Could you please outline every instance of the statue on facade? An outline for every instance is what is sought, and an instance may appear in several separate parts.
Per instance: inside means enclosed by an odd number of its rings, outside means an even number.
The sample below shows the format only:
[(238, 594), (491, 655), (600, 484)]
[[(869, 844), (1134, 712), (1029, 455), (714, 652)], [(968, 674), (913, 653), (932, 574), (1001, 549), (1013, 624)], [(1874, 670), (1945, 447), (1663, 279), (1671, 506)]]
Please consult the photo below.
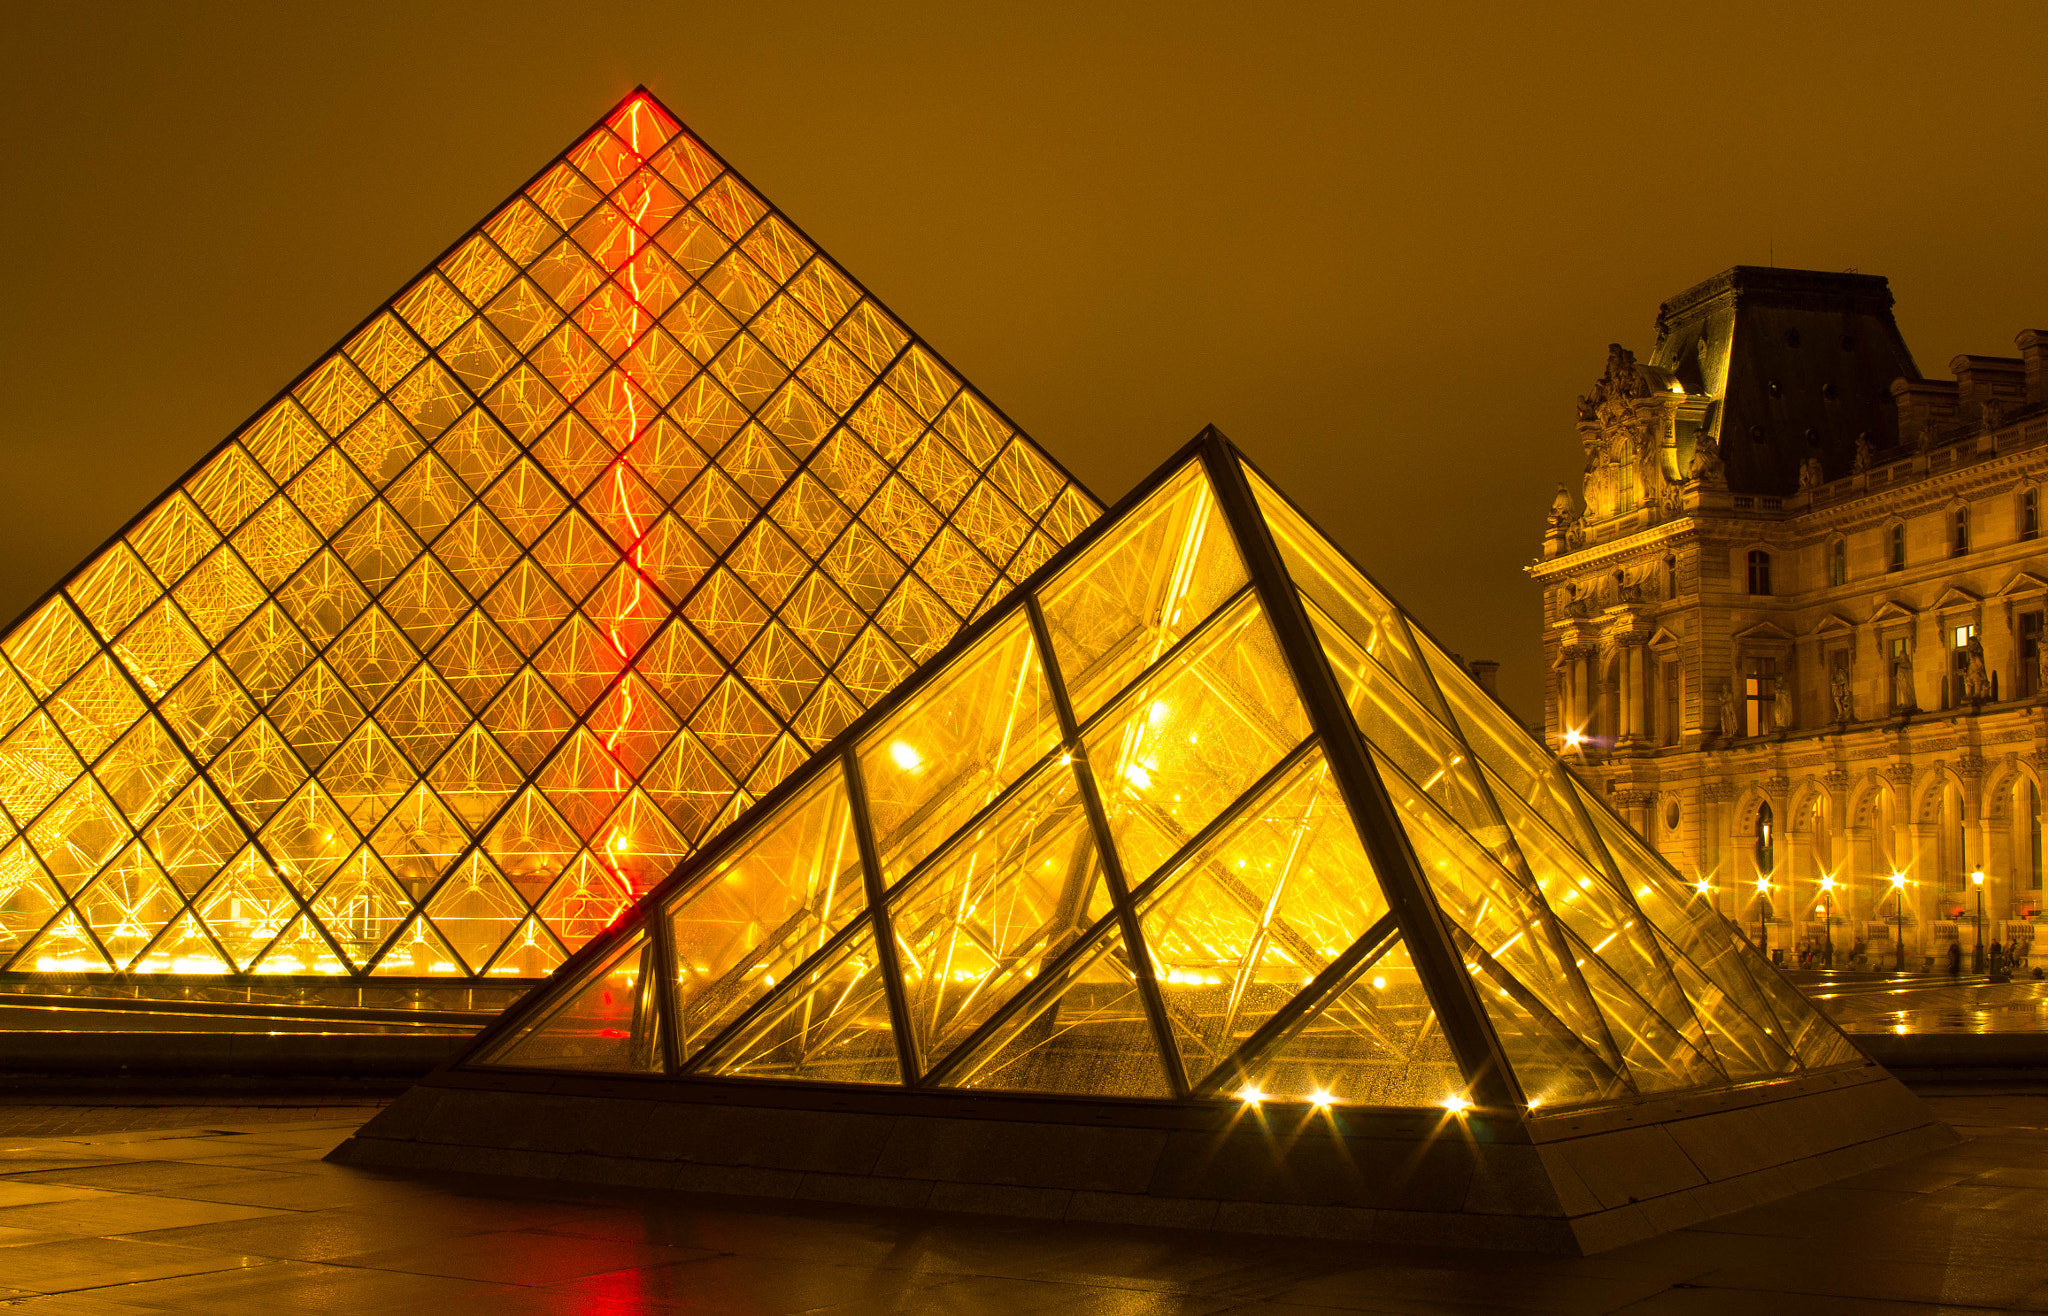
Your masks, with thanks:
[(1731, 687), (1724, 681), (1719, 688), (1718, 699), (1718, 716), (1721, 735), (1723, 739), (1732, 740), (1736, 736), (1738, 728), (1737, 715)]
[(1966, 668), (1964, 684), (1964, 697), (1974, 703), (1981, 703), (1991, 699), (1991, 689), (1984, 648), (1980, 639), (1973, 634), (1966, 645)]
[(1695, 432), (1693, 452), (1687, 478), (1693, 482), (1706, 484), (1711, 486), (1725, 484), (1725, 467), (1719, 452), (1717, 442), (1707, 430), (1703, 428)]
[(1832, 672), (1830, 686), (1835, 718), (1839, 722), (1853, 721), (1852, 694), (1847, 667), (1837, 667)]
[(1893, 661), (1893, 712), (1912, 712), (1916, 708), (1913, 684), (1913, 669), (1910, 650), (1902, 650)]
[(2037, 677), (2037, 691), (2041, 693), (2048, 693), (2048, 642), (2038, 646)]
[(1781, 679), (1775, 683), (1773, 702), (1773, 730), (1788, 731), (1792, 728), (1793, 711), (1789, 680)]
[(1852, 473), (1861, 474), (1866, 473), (1873, 459), (1873, 451), (1868, 432), (1860, 432), (1856, 440), (1852, 465)]
[(1575, 519), (1575, 505), (1571, 494), (1563, 482), (1557, 482), (1557, 491), (1549, 512), (1548, 524), (1553, 527), (1563, 527)]
[(1805, 492), (1825, 482), (1822, 464), (1818, 456), (1810, 455), (1802, 461), (1799, 472), (1799, 491)]

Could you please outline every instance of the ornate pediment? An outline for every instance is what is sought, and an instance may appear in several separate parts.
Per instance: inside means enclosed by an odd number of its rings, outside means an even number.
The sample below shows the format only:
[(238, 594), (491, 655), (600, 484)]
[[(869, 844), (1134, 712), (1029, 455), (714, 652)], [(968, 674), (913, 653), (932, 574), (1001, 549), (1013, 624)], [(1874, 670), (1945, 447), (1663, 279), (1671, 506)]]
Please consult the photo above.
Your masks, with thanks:
[(1836, 613), (1829, 613), (1820, 618), (1813, 628), (1815, 634), (1828, 635), (1853, 634), (1855, 624)]
[(1737, 633), (1734, 638), (1739, 641), (1743, 641), (1790, 644), (1796, 638), (1784, 629), (1768, 621), (1761, 621)]
[(1997, 591), (1998, 595), (2006, 597), (2023, 596), (2048, 593), (2048, 580), (2030, 571), (2021, 570), (2006, 584)]

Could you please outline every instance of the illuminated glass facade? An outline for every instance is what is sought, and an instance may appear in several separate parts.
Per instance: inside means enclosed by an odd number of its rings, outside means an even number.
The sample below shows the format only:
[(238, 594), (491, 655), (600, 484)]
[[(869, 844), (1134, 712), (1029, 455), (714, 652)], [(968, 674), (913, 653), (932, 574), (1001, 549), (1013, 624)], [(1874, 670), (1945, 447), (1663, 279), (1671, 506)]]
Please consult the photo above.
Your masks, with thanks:
[(0, 644), (0, 966), (14, 971), (530, 978), (545, 975), (1078, 533), (1100, 508), (1037, 448), (644, 91), (628, 98), (18, 622)]
[(692, 860), (477, 1042), (468, 1066), (1107, 1097), (1243, 1097), (1386, 1106), (1566, 1107), (1770, 1080), (1864, 1062), (1854, 1048), (1288, 503), (1210, 431), (796, 775), (750, 821)]

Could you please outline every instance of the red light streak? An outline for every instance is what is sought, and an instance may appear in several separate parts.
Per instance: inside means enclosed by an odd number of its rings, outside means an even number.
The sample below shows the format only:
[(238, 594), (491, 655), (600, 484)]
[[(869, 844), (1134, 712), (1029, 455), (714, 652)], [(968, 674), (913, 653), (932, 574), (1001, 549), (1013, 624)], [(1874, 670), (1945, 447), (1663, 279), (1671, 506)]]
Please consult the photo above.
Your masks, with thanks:
[[(636, 263), (641, 225), (652, 199), (652, 189), (643, 183), (642, 199), (628, 231), (628, 255), (625, 263), (626, 281), (632, 302), (629, 332), (619, 366), (625, 382), (629, 422), (627, 442), (614, 465), (613, 489), (632, 541), (632, 596), (623, 611), (627, 616), (636, 612), (643, 599), (644, 537), (628, 497), (625, 477), (629, 454), (643, 432), (633, 380), (622, 356), (633, 350), (641, 336), (641, 291)], [(619, 687), (622, 705), (618, 720), (605, 741), (606, 750), (613, 755), (614, 792), (624, 793), (624, 776), (618, 763), (616, 747), (625, 729), (630, 725), (633, 711), (632, 675), (629, 669), (623, 676)], [(602, 861), (625, 892), (632, 889), (613, 855), (622, 847), (621, 831), (614, 827), (601, 849)], [(635, 97), (628, 114), (629, 146), (640, 168), (648, 163), (639, 145), (639, 117), (645, 100)], [(610, 643), (625, 665), (632, 659), (615, 619), (608, 626)]]

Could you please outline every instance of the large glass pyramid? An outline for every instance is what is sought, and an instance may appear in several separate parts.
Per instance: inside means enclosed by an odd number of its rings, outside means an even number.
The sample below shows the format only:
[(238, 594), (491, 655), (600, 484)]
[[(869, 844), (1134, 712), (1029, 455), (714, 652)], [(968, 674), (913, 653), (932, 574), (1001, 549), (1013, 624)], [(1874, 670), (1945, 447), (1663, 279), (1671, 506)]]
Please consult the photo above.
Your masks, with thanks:
[(1105, 1097), (1246, 1097), (1385, 1106), (1566, 1107), (1783, 1079), (1866, 1062), (1854, 1048), (1212, 430), (870, 712), (479, 1039), (463, 1066)]
[(719, 827), (733, 820), (1094, 519), (1098, 505), (644, 90), (629, 97), (168, 492), (0, 638), (0, 968), (22, 970), (533, 977), (552, 971)]

